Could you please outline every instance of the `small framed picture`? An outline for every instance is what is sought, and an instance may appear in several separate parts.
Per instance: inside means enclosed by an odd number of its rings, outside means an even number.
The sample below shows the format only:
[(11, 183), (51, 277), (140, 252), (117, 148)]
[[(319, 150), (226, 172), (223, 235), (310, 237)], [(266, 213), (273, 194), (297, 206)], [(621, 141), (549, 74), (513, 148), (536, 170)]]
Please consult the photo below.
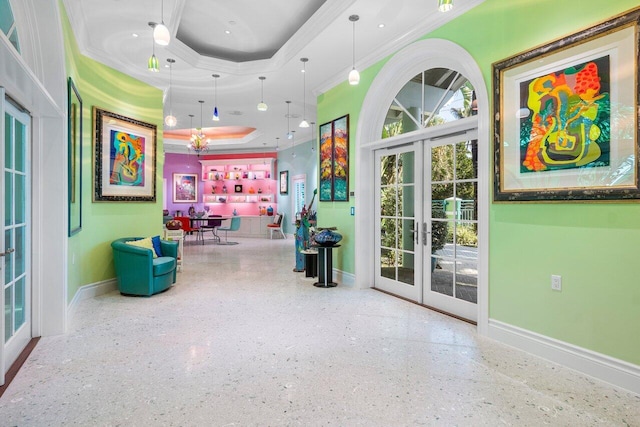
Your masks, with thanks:
[(280, 189), (280, 194), (287, 194), (288, 192), (288, 171), (281, 171), (280, 174), (280, 179), (279, 183)]
[(197, 174), (191, 174), (173, 173), (173, 203), (197, 203)]
[(235, 188), (234, 186), (235, 193), (242, 193), (243, 191), (243, 186), (241, 185), (235, 185)]

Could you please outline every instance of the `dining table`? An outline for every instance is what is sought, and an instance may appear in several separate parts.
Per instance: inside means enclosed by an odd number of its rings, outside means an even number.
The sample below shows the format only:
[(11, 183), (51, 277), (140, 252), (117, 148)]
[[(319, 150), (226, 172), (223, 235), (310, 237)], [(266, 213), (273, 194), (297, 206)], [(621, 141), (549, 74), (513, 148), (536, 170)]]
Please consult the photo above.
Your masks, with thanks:
[[(229, 220), (233, 218), (233, 216), (214, 215), (206, 215), (202, 216), (193, 216), (189, 217), (191, 227), (198, 230), (196, 236), (196, 241), (201, 240), (204, 246), (204, 237), (203, 226), (208, 230), (210, 228), (214, 237), (213, 240), (220, 243), (220, 238), (216, 232), (217, 227), (221, 225), (222, 221)], [(210, 221), (217, 221), (213, 225)]]

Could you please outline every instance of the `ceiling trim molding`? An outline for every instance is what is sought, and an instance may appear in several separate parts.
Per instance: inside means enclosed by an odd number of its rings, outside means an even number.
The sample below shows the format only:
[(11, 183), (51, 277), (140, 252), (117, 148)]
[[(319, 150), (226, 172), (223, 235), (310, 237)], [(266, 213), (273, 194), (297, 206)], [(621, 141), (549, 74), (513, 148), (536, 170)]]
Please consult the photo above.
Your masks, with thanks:
[[(411, 30), (381, 46), (373, 53), (358, 60), (357, 61), (358, 68), (361, 72), (387, 57), (398, 52), (403, 48), (419, 39), (425, 35), (447, 23), (457, 17), (460, 16), (479, 5), (487, 0), (472, 0), (464, 6), (456, 7), (451, 11), (447, 13), (443, 13), (437, 12), (434, 4), (434, 10), (439, 16), (434, 20), (423, 20), (424, 24), (413, 28)], [(315, 97), (325, 92), (342, 83), (347, 81), (348, 74), (351, 66), (350, 66), (339, 73), (331, 77), (316, 87), (311, 90)]]

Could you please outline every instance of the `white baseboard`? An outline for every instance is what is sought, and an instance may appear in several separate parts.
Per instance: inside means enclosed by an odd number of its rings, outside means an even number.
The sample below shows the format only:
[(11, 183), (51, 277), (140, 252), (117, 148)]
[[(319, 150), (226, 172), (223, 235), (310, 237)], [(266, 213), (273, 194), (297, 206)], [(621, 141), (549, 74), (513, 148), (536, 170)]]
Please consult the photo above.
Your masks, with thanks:
[(355, 283), (355, 276), (354, 274), (335, 269), (333, 269), (333, 273), (334, 277), (338, 282), (339, 283), (348, 286), (353, 286)]
[(76, 310), (81, 301), (113, 291), (117, 289), (117, 281), (115, 278), (83, 286), (77, 291), (74, 297), (67, 307), (67, 319), (71, 321)]
[(489, 337), (506, 344), (576, 370), (618, 387), (623, 388), (640, 395), (640, 366), (636, 365), (580, 347), (542, 335), (495, 320), (490, 319), (488, 333)]

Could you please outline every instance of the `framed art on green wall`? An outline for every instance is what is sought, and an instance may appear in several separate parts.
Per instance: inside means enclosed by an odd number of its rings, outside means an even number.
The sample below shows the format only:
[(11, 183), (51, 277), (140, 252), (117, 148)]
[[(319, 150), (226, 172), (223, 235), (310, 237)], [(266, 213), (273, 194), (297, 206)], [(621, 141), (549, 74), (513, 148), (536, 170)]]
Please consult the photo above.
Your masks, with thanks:
[(79, 232), (82, 227), (82, 136), (83, 102), (78, 90), (70, 76), (68, 82), (68, 169), (68, 235), (69, 237)]
[(95, 145), (94, 190), (93, 197), (94, 201), (129, 201), (156, 202), (156, 125), (147, 123), (94, 107), (94, 115)]
[(320, 201), (348, 201), (349, 197), (349, 160), (348, 156), (349, 148), (349, 115), (345, 115), (330, 122), (323, 124), (319, 127), (320, 142), (319, 159), (320, 168), (319, 173)]
[(635, 11), (493, 64), (494, 92), (494, 149), (495, 161), (494, 202), (531, 201), (603, 201), (640, 199), (636, 104), (638, 100), (638, 27), (639, 11)]

